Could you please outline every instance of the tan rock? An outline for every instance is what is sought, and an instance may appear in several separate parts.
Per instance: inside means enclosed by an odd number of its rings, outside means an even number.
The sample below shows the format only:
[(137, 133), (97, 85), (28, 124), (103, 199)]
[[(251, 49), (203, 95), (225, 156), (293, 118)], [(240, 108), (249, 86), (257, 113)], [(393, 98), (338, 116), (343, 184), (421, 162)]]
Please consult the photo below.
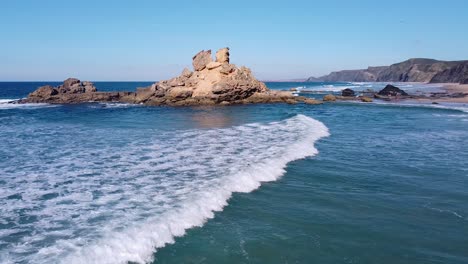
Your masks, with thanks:
[(373, 102), (372, 98), (364, 96), (362, 96), (361, 98), (360, 96), (360, 100), (363, 102)]
[(332, 101), (336, 101), (337, 97), (332, 94), (328, 94), (323, 97), (323, 101), (327, 101), (331, 102)]
[(184, 68), (184, 69), (181, 75), (182, 76), (186, 78), (190, 78), (191, 77), (193, 73), (187, 68)]
[(220, 73), (227, 75), (233, 72), (235, 69), (234, 65), (230, 64), (222, 64), (221, 68), (220, 69)]
[(195, 71), (200, 71), (204, 69), (212, 60), (211, 54), (211, 50), (206, 51), (202, 50), (193, 57), (193, 61), (192, 63)]
[(321, 104), (324, 102), (310, 98), (305, 98), (301, 100), (303, 101), (301, 102), (304, 102), (305, 104), (316, 105)]
[(193, 90), (193, 89), (187, 87), (181, 86), (179, 87), (174, 87), (169, 90), (166, 95), (167, 97), (175, 99), (185, 99), (192, 96)]
[(212, 61), (213, 62), (208, 63), (206, 67), (209, 71), (210, 70), (220, 67), (222, 64), (220, 62), (216, 62)]
[(221, 49), (216, 52), (216, 62), (223, 63), (228, 63), (228, 65), (230, 61), (229, 58), (229, 48), (226, 47)]

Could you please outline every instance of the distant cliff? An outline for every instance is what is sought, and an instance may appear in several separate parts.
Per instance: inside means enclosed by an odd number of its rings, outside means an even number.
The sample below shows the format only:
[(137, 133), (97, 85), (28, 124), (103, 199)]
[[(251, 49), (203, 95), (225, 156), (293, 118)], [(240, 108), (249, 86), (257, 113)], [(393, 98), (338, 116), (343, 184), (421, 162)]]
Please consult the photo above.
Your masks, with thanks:
[(421, 82), (440, 83), (444, 82), (457, 83), (468, 83), (468, 61), (441, 61), (430, 59), (422, 59), (418, 58), (409, 60), (389, 66), (374, 67), (370, 67), (366, 69), (356, 70), (348, 70), (333, 72), (328, 75), (320, 77), (310, 77), (307, 81), (341, 82), (339, 81), (362, 82)]

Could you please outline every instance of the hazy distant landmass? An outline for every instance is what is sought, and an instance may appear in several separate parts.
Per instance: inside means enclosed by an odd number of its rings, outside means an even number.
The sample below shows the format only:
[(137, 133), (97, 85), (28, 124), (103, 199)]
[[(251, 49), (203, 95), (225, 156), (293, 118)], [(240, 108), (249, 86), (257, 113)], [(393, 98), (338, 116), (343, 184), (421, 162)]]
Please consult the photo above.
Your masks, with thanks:
[(331, 82), (347, 81), (354, 82), (417, 82), (440, 83), (457, 83), (468, 84), (468, 61), (440, 61), (432, 59), (416, 58), (388, 66), (370, 67), (366, 69), (337, 71), (321, 77), (311, 77), (306, 80), (310, 82), (316, 81)]

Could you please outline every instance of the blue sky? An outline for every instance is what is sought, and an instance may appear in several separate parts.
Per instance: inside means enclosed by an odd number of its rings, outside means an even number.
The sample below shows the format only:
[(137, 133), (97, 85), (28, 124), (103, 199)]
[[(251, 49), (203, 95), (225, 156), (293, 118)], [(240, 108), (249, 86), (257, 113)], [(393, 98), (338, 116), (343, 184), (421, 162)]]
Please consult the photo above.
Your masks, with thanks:
[(259, 78), (273, 80), (299, 78), (322, 75), (334, 70), (362, 68), (372, 65), (386, 65), (414, 57), (427, 57), (445, 60), (457, 60), (468, 59), (468, 0), (423, 1), (416, 0), (368, 1), (333, 0), (321, 1), (247, 1), (243, 0), (229, 1), (151, 1), (147, 0), (129, 1), (114, 0), (110, 1), (17, 0), (13, 1), (1, 1), (0, 32), (0, 80), (62, 80), (70, 76), (86, 80), (156, 80), (169, 78), (181, 72), (183, 67), (190, 66), (192, 55), (203, 49), (216, 49), (227, 46), (231, 48), (231, 59), (233, 63), (250, 67)]

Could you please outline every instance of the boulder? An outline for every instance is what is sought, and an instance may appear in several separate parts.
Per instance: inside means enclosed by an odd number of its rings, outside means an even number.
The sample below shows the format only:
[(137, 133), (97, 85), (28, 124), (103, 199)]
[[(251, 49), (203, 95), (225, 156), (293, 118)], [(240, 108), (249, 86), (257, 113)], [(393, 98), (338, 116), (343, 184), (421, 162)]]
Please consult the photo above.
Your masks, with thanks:
[(212, 61), (211, 54), (211, 50), (206, 51), (202, 50), (193, 57), (193, 62), (192, 62), (194, 70), (196, 71), (200, 71), (206, 68), (207, 65)]
[(229, 58), (229, 48), (226, 47), (221, 49), (216, 52), (216, 62), (218, 62), (222, 64), (224, 63), (228, 63), (228, 65), (230, 61)]
[(75, 78), (69, 78), (64, 81), (63, 86), (64, 88), (68, 89), (77, 84), (80, 84), (80, 80)]
[(408, 94), (403, 90), (395, 86), (388, 84), (385, 88), (378, 92), (378, 95), (383, 96), (408, 96)]
[(323, 97), (323, 101), (327, 101), (330, 102), (335, 101), (337, 100), (336, 96), (335, 96), (332, 94), (328, 94)]
[(343, 90), (342, 91), (341, 95), (344, 97), (354, 97), (355, 95), (355, 94), (354, 90), (347, 88)]
[(49, 98), (51, 96), (57, 95), (58, 93), (57, 89), (49, 85), (47, 85), (45, 86), (39, 87), (38, 89), (28, 95), (31, 97), (45, 98)]

